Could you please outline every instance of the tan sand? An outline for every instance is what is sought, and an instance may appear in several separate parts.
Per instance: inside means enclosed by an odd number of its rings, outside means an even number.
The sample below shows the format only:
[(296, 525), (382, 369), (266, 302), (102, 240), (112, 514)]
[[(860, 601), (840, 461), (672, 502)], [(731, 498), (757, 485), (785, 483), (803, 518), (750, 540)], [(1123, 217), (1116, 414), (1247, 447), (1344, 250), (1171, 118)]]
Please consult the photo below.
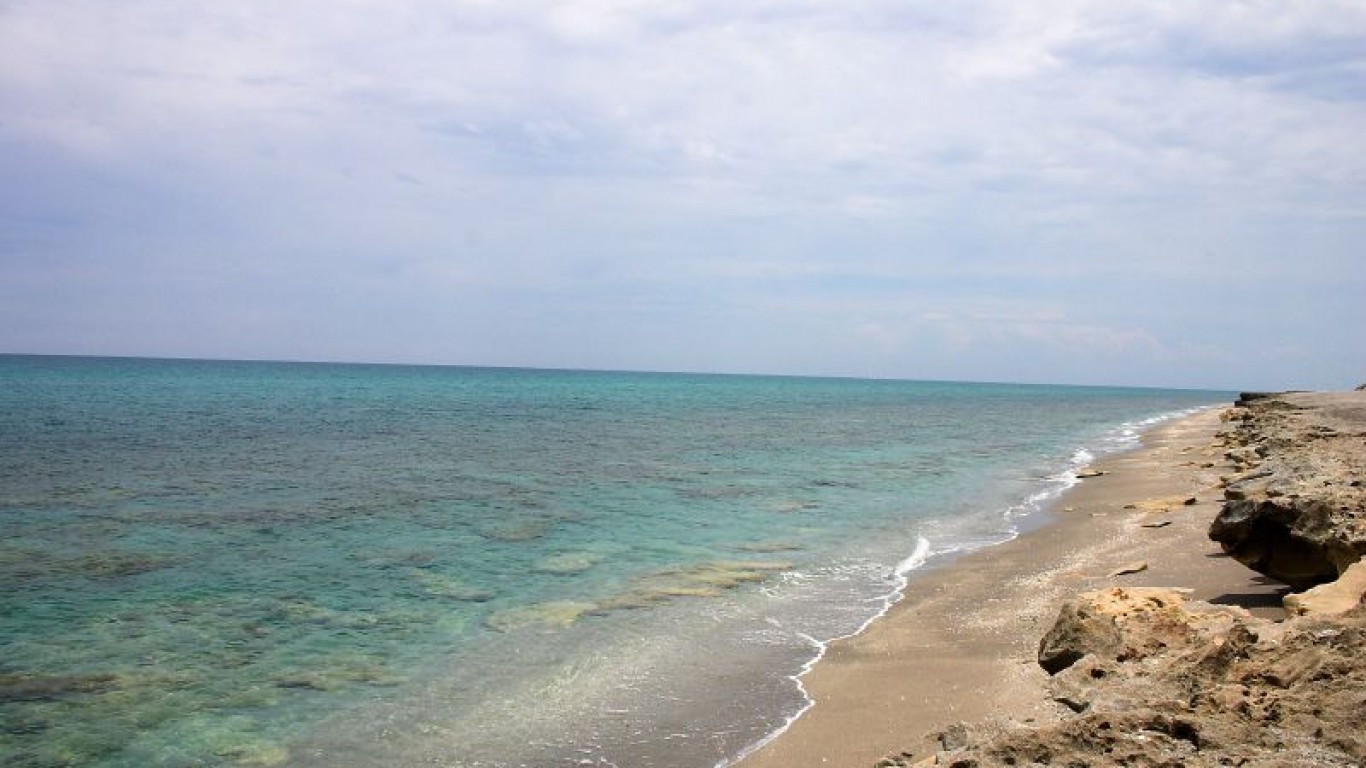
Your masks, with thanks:
[[(1205, 534), (1222, 498), (1215, 486), (1226, 465), (1212, 442), (1220, 424), (1217, 408), (1150, 430), (1137, 450), (1107, 458), (1096, 466), (1106, 473), (1083, 480), (1058, 502), (1055, 522), (1008, 543), (960, 559), (914, 578), (901, 602), (859, 636), (837, 642), (803, 680), (816, 704), (786, 732), (739, 763), (740, 768), (869, 767), (885, 757), (908, 751), (924, 757), (935, 749), (926, 737), (954, 723), (1001, 717), (1049, 722), (1063, 713), (1044, 693), (1045, 674), (1035, 662), (1036, 645), (1054, 619), (1062, 601), (1075, 592), (1115, 585), (1189, 587), (1195, 599), (1238, 604), (1265, 615), (1280, 616), (1279, 587), (1224, 555)], [(1126, 567), (1147, 566), (1137, 573), (1110, 576)]]

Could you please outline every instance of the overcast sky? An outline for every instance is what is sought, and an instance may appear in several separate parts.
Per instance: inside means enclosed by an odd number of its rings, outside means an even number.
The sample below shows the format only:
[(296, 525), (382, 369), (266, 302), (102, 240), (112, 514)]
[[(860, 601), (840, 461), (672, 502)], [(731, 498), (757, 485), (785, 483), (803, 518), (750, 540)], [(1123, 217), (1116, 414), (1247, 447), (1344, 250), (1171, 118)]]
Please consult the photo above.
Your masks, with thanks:
[(0, 351), (741, 372), (1229, 388), (1347, 388), (1366, 381), (1366, 2), (1256, 1), (651, 0), (647, 1), (369, 0), (0, 0)]

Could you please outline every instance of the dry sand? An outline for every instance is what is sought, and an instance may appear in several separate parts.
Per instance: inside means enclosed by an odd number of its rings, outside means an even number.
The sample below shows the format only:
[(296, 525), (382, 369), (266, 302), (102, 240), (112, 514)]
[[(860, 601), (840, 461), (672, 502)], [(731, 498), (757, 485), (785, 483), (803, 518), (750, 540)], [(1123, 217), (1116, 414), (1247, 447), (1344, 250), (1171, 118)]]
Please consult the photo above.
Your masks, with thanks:
[[(1106, 458), (1095, 466), (1106, 474), (1086, 479), (1062, 497), (1054, 509), (1055, 521), (1006, 544), (967, 556), (913, 578), (902, 601), (861, 635), (834, 643), (824, 658), (802, 679), (816, 704), (786, 732), (739, 763), (740, 768), (870, 767), (883, 758), (907, 751), (923, 757), (935, 749), (926, 737), (956, 722), (1004, 717), (1050, 723), (1064, 712), (1045, 693), (1046, 675), (1035, 662), (1036, 648), (1065, 598), (1080, 591), (1115, 585), (1185, 587), (1195, 599), (1241, 605), (1265, 616), (1279, 616), (1281, 588), (1224, 555), (1205, 534), (1222, 498), (1215, 485), (1228, 466), (1212, 443), (1220, 425), (1220, 410), (1214, 409), (1149, 430), (1140, 449)], [(1146, 569), (1125, 575), (1109, 575), (1140, 562)]]

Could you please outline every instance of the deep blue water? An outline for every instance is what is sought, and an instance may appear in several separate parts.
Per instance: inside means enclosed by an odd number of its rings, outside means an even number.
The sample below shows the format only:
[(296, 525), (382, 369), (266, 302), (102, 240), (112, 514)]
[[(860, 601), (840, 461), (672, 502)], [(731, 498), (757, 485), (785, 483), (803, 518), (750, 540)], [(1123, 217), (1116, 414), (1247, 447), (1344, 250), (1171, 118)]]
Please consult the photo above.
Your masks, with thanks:
[(0, 356), (0, 763), (17, 766), (438, 765), (714, 765), (781, 724), (804, 703), (791, 676), (822, 642), (860, 627), (903, 583), (896, 568), (922, 545), (933, 555), (999, 542), (1013, 534), (1089, 455), (1130, 446), (1136, 426), (1153, 418), (1228, 400), (1230, 393), (892, 381), (423, 367)]

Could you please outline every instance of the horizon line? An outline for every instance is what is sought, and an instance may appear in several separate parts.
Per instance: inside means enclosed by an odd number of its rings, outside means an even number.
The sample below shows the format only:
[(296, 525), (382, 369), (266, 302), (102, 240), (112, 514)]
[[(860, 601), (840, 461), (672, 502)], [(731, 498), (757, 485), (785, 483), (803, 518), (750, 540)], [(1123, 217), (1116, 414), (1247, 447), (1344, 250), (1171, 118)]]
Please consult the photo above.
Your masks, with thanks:
[(355, 360), (221, 357), (199, 356), (25, 352), (0, 351), (0, 357), (29, 357), (159, 361), (165, 362), (242, 363), (293, 365), (313, 365), (432, 368), (454, 368), (514, 371), (603, 374), (681, 375), (731, 377), (749, 377), (943, 384), (962, 384), (996, 386), (1029, 386), (1205, 392), (1222, 394), (1254, 391), (1243, 388), (1232, 388), (1152, 385), (1148, 384), (1084, 383), (936, 378), (913, 378), (901, 376), (783, 373), (748, 371), (717, 371), (676, 369), (573, 367), (526, 365)]

